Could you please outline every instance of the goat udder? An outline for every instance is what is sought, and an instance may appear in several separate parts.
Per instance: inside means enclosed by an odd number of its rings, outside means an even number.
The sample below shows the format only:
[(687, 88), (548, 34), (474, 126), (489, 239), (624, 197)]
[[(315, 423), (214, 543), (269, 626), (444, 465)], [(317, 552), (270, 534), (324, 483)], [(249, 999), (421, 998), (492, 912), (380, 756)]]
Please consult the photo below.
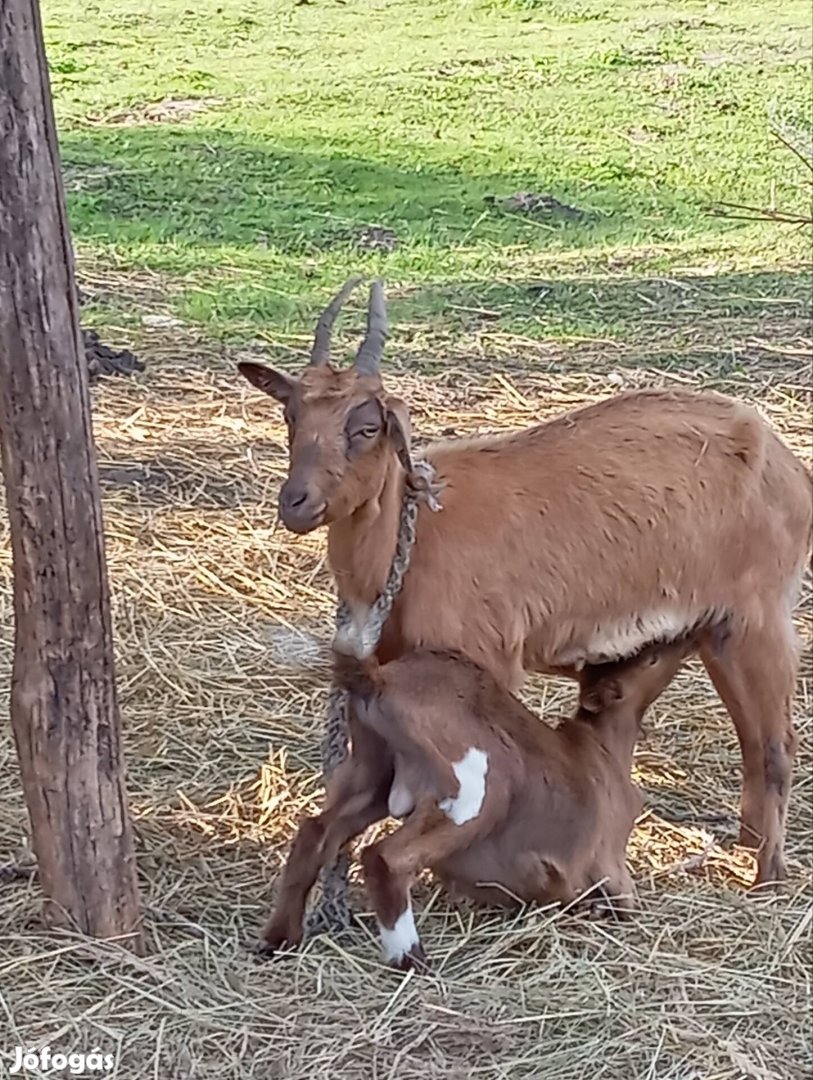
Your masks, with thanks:
[(388, 811), (391, 817), (401, 818), (411, 813), (415, 805), (415, 798), (407, 784), (396, 775), (391, 788), (388, 800)]

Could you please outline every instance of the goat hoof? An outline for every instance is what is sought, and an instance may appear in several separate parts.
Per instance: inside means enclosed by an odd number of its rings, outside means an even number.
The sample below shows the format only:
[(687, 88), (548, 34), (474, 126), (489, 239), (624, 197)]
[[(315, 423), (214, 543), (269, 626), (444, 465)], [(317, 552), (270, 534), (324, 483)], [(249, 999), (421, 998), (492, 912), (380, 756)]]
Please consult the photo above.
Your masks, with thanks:
[(269, 959), (281, 950), (299, 945), (302, 939), (302, 927), (294, 927), (283, 924), (277, 924), (271, 923), (264, 929), (261, 940), (256, 944), (255, 953), (262, 958)]
[(758, 861), (758, 869), (753, 888), (761, 893), (771, 893), (779, 891), (787, 877), (787, 871), (783, 856), (777, 853), (769, 859)]
[(271, 960), (274, 957), (275, 951), (265, 940), (249, 940), (245, 942), (245, 947), (252, 955), (255, 961), (260, 962)]
[(261, 937), (244, 939), (243, 946), (247, 952), (251, 954), (256, 963), (266, 962), (274, 958), (281, 946), (270, 942)]
[(737, 844), (741, 847), (753, 850), (758, 849), (762, 843), (761, 834), (756, 830), (745, 823), (741, 823)]
[(609, 920), (617, 920), (619, 913), (616, 908), (607, 900), (595, 901), (590, 905), (587, 911), (587, 918), (591, 921), (600, 921), (605, 922)]
[(637, 900), (630, 896), (623, 895), (616, 897), (602, 895), (590, 903), (587, 913), (588, 918), (595, 921), (602, 920), (622, 921), (631, 918), (638, 908)]
[(405, 972), (413, 970), (419, 973), (427, 973), (431, 971), (431, 964), (422, 947), (419, 943), (412, 946), (409, 951), (402, 956), (399, 960), (393, 962), (393, 965), (397, 970)]

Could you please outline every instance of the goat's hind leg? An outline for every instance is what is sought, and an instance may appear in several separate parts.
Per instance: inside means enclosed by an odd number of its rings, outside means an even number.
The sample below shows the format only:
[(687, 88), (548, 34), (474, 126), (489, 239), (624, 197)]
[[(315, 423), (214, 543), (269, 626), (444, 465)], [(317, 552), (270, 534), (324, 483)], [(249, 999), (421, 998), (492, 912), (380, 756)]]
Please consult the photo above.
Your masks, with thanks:
[(378, 923), (385, 957), (390, 964), (403, 970), (414, 968), (422, 970), (429, 966), (417, 933), (411, 906), (410, 888), (417, 874), (424, 868), (430, 868), (455, 852), (469, 847), (476, 839), (479, 827), (476, 819), (461, 825), (455, 824), (438, 806), (434, 799), (428, 798), (420, 803), (399, 830), (363, 851), (362, 860), (365, 883)]
[(756, 884), (782, 881), (785, 877), (784, 848), (787, 813), (797, 741), (792, 722), (792, 710), (798, 667), (798, 646), (789, 611), (778, 609), (774, 611), (761, 611), (759, 619), (745, 620), (724, 640), (710, 640), (701, 646), (701, 656), (708, 672), (736, 727), (743, 758), (743, 779), (740, 840), (743, 845), (759, 848)]

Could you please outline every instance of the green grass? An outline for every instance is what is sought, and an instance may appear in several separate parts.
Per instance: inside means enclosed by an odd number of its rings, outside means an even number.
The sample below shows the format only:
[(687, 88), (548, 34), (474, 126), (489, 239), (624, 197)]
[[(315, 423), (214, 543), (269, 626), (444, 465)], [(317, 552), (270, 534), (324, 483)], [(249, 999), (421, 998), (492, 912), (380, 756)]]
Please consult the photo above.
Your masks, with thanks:
[[(717, 276), (710, 302), (729, 317), (760, 316), (761, 304), (780, 297), (791, 316), (803, 315), (808, 291), (809, 234), (766, 223), (734, 222), (708, 216), (708, 203), (725, 198), (762, 205), (804, 206), (799, 164), (768, 135), (772, 108), (810, 131), (810, 14), (807, 0), (692, 2), (525, 0), (315, 0), (311, 3), (207, 0), (186, 7), (180, 0), (116, 4), (53, 0), (43, 11), (72, 223), (81, 271), (105, 269), (106, 287), (93, 294), (87, 317), (95, 323), (131, 327), (157, 305), (214, 338), (235, 342), (303, 330), (320, 300), (352, 270), (383, 274), (394, 293), (393, 323), (434, 333), (475, 331), (485, 318), (503, 331), (534, 337), (646, 338), (652, 314), (674, 308), (678, 325), (686, 321), (684, 286), (672, 296), (662, 279), (700, 280), (704, 313), (708, 275)], [(487, 208), (482, 197), (525, 189), (549, 194), (590, 212), (575, 223), (540, 221)], [(177, 121), (152, 122), (143, 110), (156, 101), (218, 99)], [(358, 250), (354, 237), (368, 224), (393, 229), (398, 245), (391, 253)]]

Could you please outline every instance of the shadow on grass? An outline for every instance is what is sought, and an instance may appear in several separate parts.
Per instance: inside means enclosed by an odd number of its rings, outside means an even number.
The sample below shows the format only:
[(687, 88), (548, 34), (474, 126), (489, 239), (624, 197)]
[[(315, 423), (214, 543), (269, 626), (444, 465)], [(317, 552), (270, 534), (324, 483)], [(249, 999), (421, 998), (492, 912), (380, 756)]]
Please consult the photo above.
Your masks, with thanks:
[[(107, 127), (65, 134), (60, 141), (74, 233), (81, 239), (99, 239), (117, 244), (153, 243), (230, 246), (298, 255), (324, 252), (356, 238), (346, 231), (377, 224), (394, 230), (396, 244), (422, 244), (434, 250), (471, 240), (476, 226), (478, 243), (504, 245), (521, 243), (544, 248), (553, 234), (564, 233), (568, 247), (592, 243), (609, 232), (630, 242), (641, 232), (642, 208), (632, 193), (610, 182), (598, 188), (549, 191), (544, 175), (517, 172), (475, 176), (450, 166), (407, 168), (361, 159), (328, 141), (323, 147), (263, 144), (217, 129), (164, 126)], [(574, 202), (581, 213), (573, 217), (542, 213), (527, 215), (489, 210), (483, 199), (488, 194), (508, 195), (526, 189)], [(686, 226), (685, 199), (660, 190), (649, 208), (658, 211), (662, 219)]]
[[(679, 193), (657, 192), (658, 217), (648, 217), (624, 186), (551, 193), (585, 210), (577, 218), (540, 217), (491, 210), (483, 201), (488, 192), (547, 191), (544, 178), (518, 174), (473, 176), (452, 167), (428, 167), (420, 171), (360, 159), (329, 143), (321, 149), (261, 144), (219, 129), (165, 126), (104, 127), (63, 136), (63, 161), (74, 233), (79, 240), (116, 253), (122, 266), (145, 265), (164, 273), (173, 293), (170, 310), (187, 322), (209, 324), (209, 336), (240, 342), (259, 334), (278, 341), (282, 333), (307, 336), (327, 294), (352, 270), (383, 273), (389, 282), (424, 282), (416, 287), (391, 287), (392, 357), (403, 344), (412, 355), (423, 337), (441, 347), (484, 335), (601, 342), (657, 346), (655, 366), (695, 365), (712, 351), (731, 365), (754, 338), (775, 343), (780, 349), (809, 332), (811, 275), (799, 269), (698, 274), (670, 270), (669, 242), (698, 229), (696, 205), (689, 213)], [(139, 299), (122, 276), (122, 311), (152, 310), (156, 295)], [(534, 259), (539, 267), (556, 266), (556, 278), (532, 277)], [(705, 219), (704, 230), (731, 231), (731, 224)], [(567, 257), (589, 247), (580, 265)], [(595, 265), (595, 274), (585, 276), (584, 263)], [(647, 258), (636, 276), (634, 259)], [(707, 250), (701, 258), (713, 265), (714, 255)]]

